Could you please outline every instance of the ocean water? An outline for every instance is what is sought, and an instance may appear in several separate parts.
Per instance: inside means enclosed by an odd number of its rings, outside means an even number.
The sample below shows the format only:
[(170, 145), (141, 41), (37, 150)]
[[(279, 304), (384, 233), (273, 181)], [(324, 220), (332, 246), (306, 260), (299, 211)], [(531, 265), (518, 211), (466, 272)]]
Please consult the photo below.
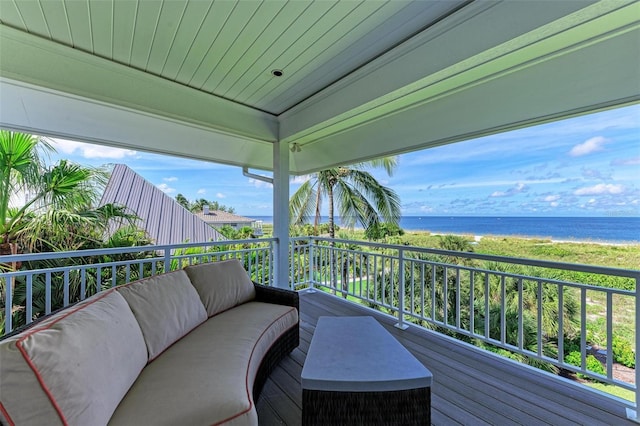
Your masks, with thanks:
[[(603, 242), (614, 243), (640, 243), (640, 217), (483, 217), (461, 216), (403, 216), (399, 225), (406, 231), (419, 230), (442, 234), (443, 233), (481, 235), (536, 237), (558, 240)], [(267, 223), (272, 223), (272, 216), (248, 216)], [(327, 219), (323, 217), (322, 221), (326, 223)]]

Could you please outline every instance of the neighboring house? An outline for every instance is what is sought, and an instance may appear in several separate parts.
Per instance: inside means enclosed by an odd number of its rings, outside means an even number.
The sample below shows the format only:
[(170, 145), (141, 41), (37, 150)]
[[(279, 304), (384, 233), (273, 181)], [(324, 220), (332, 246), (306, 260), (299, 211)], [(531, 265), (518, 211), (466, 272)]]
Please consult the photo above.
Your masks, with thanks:
[(208, 206), (204, 206), (202, 213), (196, 213), (197, 218), (198, 217), (211, 226), (215, 228), (219, 228), (226, 225), (238, 230), (244, 227), (249, 227), (253, 228), (254, 235), (258, 236), (262, 234), (262, 222), (257, 220), (218, 210), (211, 210)]
[(114, 168), (101, 200), (100, 205), (111, 203), (122, 205), (128, 208), (129, 212), (138, 216), (139, 220), (138, 226), (146, 231), (149, 238), (156, 244), (160, 245), (187, 242), (200, 242), (224, 240), (222, 235), (200, 218), (189, 211), (154, 185), (146, 180), (124, 164), (116, 164)]

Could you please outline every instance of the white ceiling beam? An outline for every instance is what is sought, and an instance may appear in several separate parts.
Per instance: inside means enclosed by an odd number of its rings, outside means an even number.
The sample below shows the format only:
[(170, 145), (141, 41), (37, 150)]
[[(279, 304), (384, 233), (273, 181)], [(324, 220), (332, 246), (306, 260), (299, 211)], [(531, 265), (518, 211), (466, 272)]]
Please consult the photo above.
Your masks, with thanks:
[[(406, 53), (391, 60), (383, 57), (338, 84), (281, 116), (281, 134), (284, 141), (299, 144), (303, 149), (293, 155), (294, 171), (311, 172), (316, 164), (333, 165), (415, 150), (517, 128), (638, 100), (640, 91), (637, 76), (640, 70), (640, 57), (638, 41), (640, 7), (639, 3), (605, 2), (590, 6), (444, 68), (431, 74), (427, 71), (423, 78), (358, 106), (350, 107), (354, 98), (361, 102), (401, 72), (412, 72), (425, 66), (424, 58), (436, 58), (437, 48), (457, 46), (453, 38), (460, 31), (458, 43), (470, 42), (481, 37), (480, 28), (501, 23), (494, 18), (498, 7), (511, 7), (522, 2), (495, 5), (452, 27), (449, 22), (441, 22), (449, 29), (434, 39), (424, 34), (417, 37), (427, 41), (419, 48), (414, 46)], [(492, 15), (489, 21), (474, 21), (488, 14)], [(330, 154), (340, 148), (340, 159)], [(362, 89), (370, 86), (371, 92)]]
[(272, 142), (265, 142), (215, 130), (189, 123), (109, 104), (0, 77), (0, 127), (33, 134), (139, 150), (261, 169), (271, 169), (273, 164), (272, 157)]
[[(244, 164), (253, 168), (270, 169), (272, 165), (270, 145), (263, 151), (260, 146), (278, 140), (278, 120), (275, 116), (161, 78), (135, 69), (10, 28), (0, 24), (0, 71), (3, 115), (2, 123), (9, 128), (31, 128), (38, 134), (52, 133), (54, 128), (60, 128), (52, 118), (65, 113), (57, 110), (63, 105), (68, 109), (61, 134), (81, 140), (103, 141), (113, 145), (128, 145), (154, 151), (197, 158), (205, 158), (231, 164)], [(166, 135), (151, 126), (164, 119), (190, 130), (177, 140), (173, 131)], [(10, 110), (18, 107), (24, 110), (22, 116), (26, 121), (12, 122), (8, 119)], [(129, 138), (119, 129), (113, 129), (115, 122), (119, 128), (122, 123), (108, 120), (117, 117), (122, 117), (132, 134)], [(254, 144), (259, 161), (250, 160), (253, 154), (237, 157), (238, 151), (251, 151)], [(51, 109), (45, 110), (38, 106), (37, 95), (43, 97), (42, 102)], [(143, 144), (137, 135), (149, 133)], [(80, 123), (90, 123), (91, 128), (80, 129)], [(13, 88), (5, 87), (6, 82), (13, 82)], [(185, 138), (198, 138), (184, 144)], [(126, 110), (134, 116), (128, 117), (123, 115)], [(104, 139), (118, 134), (118, 139)], [(147, 126), (136, 130), (136, 125)], [(46, 124), (54, 127), (37, 127)], [(237, 142), (239, 146), (227, 146)], [(73, 121), (69, 112), (73, 111)]]
[[(308, 174), (318, 164), (328, 167), (375, 158), (384, 155), (392, 155), (480, 137), (623, 105), (640, 102), (640, 62), (630, 63), (628, 55), (636, 49), (640, 31), (635, 31), (560, 58), (552, 63), (546, 62), (451, 94), (435, 101), (422, 104), (355, 126), (302, 146), (300, 152), (293, 153), (296, 169)], [(627, 64), (623, 67), (611, 66), (621, 61)], [(576, 70), (575, 64), (582, 64), (582, 70)], [(524, 156), (528, 147), (522, 146)]]

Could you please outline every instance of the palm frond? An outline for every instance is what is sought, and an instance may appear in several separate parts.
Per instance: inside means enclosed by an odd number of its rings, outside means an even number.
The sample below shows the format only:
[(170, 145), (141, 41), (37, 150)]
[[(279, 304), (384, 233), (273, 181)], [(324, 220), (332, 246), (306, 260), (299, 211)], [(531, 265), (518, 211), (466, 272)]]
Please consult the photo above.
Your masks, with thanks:
[(300, 187), (293, 195), (290, 200), (289, 207), (289, 211), (290, 223), (293, 225), (300, 225), (306, 223), (315, 212), (316, 206), (317, 193), (312, 180), (308, 180), (300, 186)]

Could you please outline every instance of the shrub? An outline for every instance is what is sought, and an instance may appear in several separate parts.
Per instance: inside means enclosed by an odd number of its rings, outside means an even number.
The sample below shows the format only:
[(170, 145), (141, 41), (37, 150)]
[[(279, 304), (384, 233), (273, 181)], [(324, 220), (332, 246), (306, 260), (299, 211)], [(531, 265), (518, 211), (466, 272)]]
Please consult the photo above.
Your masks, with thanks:
[(626, 340), (622, 338), (615, 336), (612, 342), (612, 351), (614, 360), (619, 363), (626, 366), (631, 368), (635, 368), (635, 354), (630, 343)]
[[(592, 355), (587, 355), (586, 360), (586, 370), (593, 373), (602, 375), (606, 375), (606, 371), (604, 367), (600, 361)], [(565, 363), (580, 367), (581, 365), (581, 353), (578, 351), (572, 351), (566, 355), (564, 359)], [(589, 379), (588, 377), (580, 373), (576, 373), (578, 377), (584, 379)]]
[(366, 229), (364, 233), (365, 237), (369, 240), (380, 240), (389, 237), (400, 236), (404, 235), (404, 230), (397, 225), (398, 224), (384, 222), (376, 225), (373, 225)]

